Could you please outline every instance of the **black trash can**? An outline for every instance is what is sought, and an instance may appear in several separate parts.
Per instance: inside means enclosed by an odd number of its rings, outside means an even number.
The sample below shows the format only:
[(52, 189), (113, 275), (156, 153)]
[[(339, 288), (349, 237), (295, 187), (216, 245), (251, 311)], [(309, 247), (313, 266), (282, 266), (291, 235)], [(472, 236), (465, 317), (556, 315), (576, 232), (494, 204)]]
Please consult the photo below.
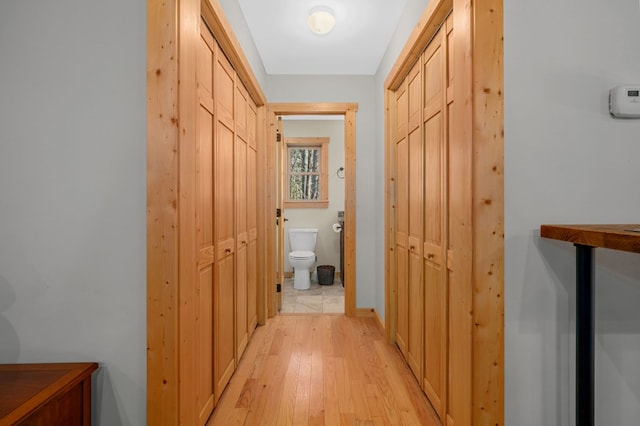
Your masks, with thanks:
[(319, 265), (317, 268), (318, 283), (321, 285), (333, 285), (335, 271), (335, 267), (331, 265)]

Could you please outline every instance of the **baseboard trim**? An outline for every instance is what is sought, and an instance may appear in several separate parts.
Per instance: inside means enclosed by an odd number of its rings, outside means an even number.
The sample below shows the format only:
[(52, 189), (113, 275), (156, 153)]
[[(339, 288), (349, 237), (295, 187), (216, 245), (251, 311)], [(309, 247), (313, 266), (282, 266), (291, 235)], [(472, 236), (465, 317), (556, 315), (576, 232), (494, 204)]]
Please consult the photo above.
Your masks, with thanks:
[(377, 325), (383, 335), (385, 335), (385, 324), (383, 320), (381, 318), (378, 312), (374, 308), (374, 313)]
[(356, 308), (356, 317), (369, 317), (373, 318), (375, 315), (374, 311), (375, 312), (374, 308)]
[(378, 313), (375, 308), (356, 308), (356, 317), (374, 318), (375, 322), (383, 335), (385, 331), (384, 323), (380, 317)]

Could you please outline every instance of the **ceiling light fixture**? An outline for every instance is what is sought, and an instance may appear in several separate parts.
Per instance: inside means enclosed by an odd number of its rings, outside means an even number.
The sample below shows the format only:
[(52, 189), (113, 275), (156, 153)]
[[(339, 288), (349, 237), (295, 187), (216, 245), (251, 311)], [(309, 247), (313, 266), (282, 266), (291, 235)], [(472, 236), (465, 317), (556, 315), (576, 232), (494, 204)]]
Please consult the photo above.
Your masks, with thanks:
[(334, 28), (336, 20), (332, 10), (330, 8), (322, 6), (311, 8), (309, 16), (307, 20), (307, 24), (311, 31), (317, 34), (322, 35), (328, 34)]

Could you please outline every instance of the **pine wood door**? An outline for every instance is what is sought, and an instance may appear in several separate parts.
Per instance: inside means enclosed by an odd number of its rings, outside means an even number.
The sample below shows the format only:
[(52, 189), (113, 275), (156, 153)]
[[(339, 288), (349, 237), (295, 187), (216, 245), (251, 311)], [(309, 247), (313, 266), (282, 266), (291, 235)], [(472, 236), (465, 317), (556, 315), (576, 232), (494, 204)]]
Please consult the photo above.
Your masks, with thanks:
[(408, 260), (408, 322), (407, 361), (417, 378), (422, 377), (424, 345), (423, 338), (424, 297), (423, 292), (423, 225), (424, 221), (423, 214), (423, 149), (422, 126), (422, 84), (420, 63), (416, 63), (408, 76), (407, 88), (408, 94), (408, 124), (407, 128), (408, 138), (408, 183), (409, 187), (408, 198), (408, 215), (409, 219), (408, 236), (409, 253)]
[(248, 143), (247, 156), (247, 203), (246, 207), (247, 221), (248, 244), (247, 251), (247, 315), (248, 337), (250, 338), (257, 325), (257, 302), (258, 280), (257, 272), (258, 258), (258, 242), (257, 181), (258, 172), (257, 137), (257, 113), (255, 104), (249, 97), (247, 107), (247, 139)]
[(198, 252), (196, 292), (198, 300), (196, 320), (197, 329), (196, 350), (198, 378), (197, 379), (196, 404), (198, 411), (199, 423), (204, 424), (214, 408), (213, 349), (213, 318), (214, 258), (213, 201), (214, 176), (213, 171), (214, 123), (213, 76), (215, 43), (213, 37), (205, 24), (201, 22), (201, 37), (197, 54), (197, 95), (199, 108), (197, 119), (196, 158), (195, 170), (196, 178), (196, 237)]
[(446, 409), (447, 359), (447, 256), (448, 229), (446, 212), (448, 199), (447, 170), (447, 134), (446, 85), (447, 52), (445, 36), (447, 31), (442, 29), (436, 33), (423, 55), (424, 95), (424, 109), (423, 113), (424, 125), (425, 196), (424, 211), (424, 289), (425, 319), (424, 342), (425, 353), (422, 386), (439, 416), (444, 422)]
[(216, 111), (215, 146), (215, 200), (214, 205), (216, 254), (214, 292), (214, 357), (215, 398), (219, 399), (235, 368), (234, 303), (235, 259), (235, 229), (234, 225), (235, 215), (234, 174), (234, 124), (233, 120), (234, 110), (235, 73), (219, 47), (216, 44), (214, 76), (214, 91)]
[(397, 316), (397, 323), (395, 340), (401, 352), (406, 358), (409, 329), (409, 314), (408, 303), (409, 299), (408, 266), (409, 249), (408, 242), (408, 222), (409, 216), (408, 212), (409, 184), (408, 166), (409, 156), (407, 131), (408, 123), (408, 98), (406, 80), (397, 91), (395, 100), (396, 128), (393, 135), (395, 148), (395, 171), (396, 193), (395, 204), (395, 241), (396, 273), (395, 280), (396, 284)]
[[(454, 282), (454, 259), (459, 253), (458, 248), (454, 246), (453, 241), (456, 212), (456, 203), (454, 202), (452, 180), (453, 182), (454, 159), (451, 153), (451, 143), (454, 133), (454, 78), (454, 67), (453, 42), (454, 36), (453, 15), (449, 15), (443, 28), (446, 34), (443, 38), (445, 44), (446, 58), (445, 78), (446, 86), (445, 100), (446, 104), (445, 115), (445, 162), (446, 170), (444, 174), (447, 178), (445, 185), (445, 211), (443, 215), (445, 222), (444, 226), (447, 231), (446, 246), (446, 281), (443, 285), (446, 289), (446, 305), (447, 309), (446, 316), (447, 320), (446, 329), (447, 334), (445, 352), (448, 374), (445, 378), (445, 392), (446, 400), (443, 404), (446, 412), (446, 423), (451, 426), (464, 423), (464, 421), (454, 421), (464, 417), (457, 413), (464, 413), (466, 409), (463, 403), (464, 399), (459, 397), (459, 386), (455, 387), (455, 379), (458, 383), (465, 382), (460, 371), (456, 371), (454, 360), (455, 352), (451, 347), (456, 338), (465, 347), (464, 338), (451, 327), (454, 318), (452, 309), (454, 301), (450, 284)], [(458, 320), (468, 321), (467, 317), (463, 316)]]
[(247, 284), (248, 280), (247, 274), (248, 260), (247, 203), (247, 102), (248, 96), (241, 82), (236, 81), (235, 98), (235, 113), (234, 117), (235, 131), (235, 174), (236, 240), (236, 269), (235, 292), (235, 320), (236, 342), (236, 359), (239, 360), (248, 342), (247, 306), (248, 294)]

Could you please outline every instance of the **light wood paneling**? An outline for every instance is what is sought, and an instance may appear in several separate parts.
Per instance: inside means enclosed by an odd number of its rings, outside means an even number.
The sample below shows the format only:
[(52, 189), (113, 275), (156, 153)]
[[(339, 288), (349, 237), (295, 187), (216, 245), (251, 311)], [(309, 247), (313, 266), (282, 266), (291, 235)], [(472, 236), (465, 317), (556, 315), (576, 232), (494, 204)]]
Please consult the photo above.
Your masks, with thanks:
[[(442, 0), (430, 2), (385, 82), (387, 115), (385, 119), (386, 155), (389, 166), (386, 170), (386, 293), (387, 297), (386, 332), (394, 340), (401, 325), (397, 310), (401, 305), (396, 290), (399, 284), (398, 246), (398, 194), (396, 146), (398, 138), (394, 132), (403, 111), (395, 110), (394, 96), (401, 91), (411, 68), (440, 27), (444, 28), (440, 43), (446, 46), (437, 68), (447, 73), (425, 69), (425, 107), (424, 111), (426, 147), (425, 167), (428, 172), (440, 168), (439, 179), (425, 178), (425, 216), (434, 220), (425, 224), (425, 348), (425, 389), (447, 425), (466, 425), (504, 424), (504, 401), (503, 293), (504, 284), (503, 203), (502, 2), (498, 0), (480, 4), (465, 0)], [(442, 352), (433, 341), (446, 346), (445, 378), (443, 387), (442, 369), (432, 363)], [(437, 148), (428, 144), (438, 135), (449, 143)], [(445, 342), (438, 321), (449, 321)], [(444, 287), (433, 287), (432, 282), (443, 280), (449, 284)], [(430, 101), (433, 96), (440, 98), (439, 105)], [(446, 82), (441, 88), (435, 82)], [(424, 54), (430, 58), (434, 51)]]
[(424, 243), (425, 305), (425, 351), (423, 385), (425, 391), (441, 419), (445, 420), (446, 414), (447, 346), (448, 338), (447, 280), (446, 255), (448, 236), (447, 210), (448, 190), (448, 175), (447, 160), (448, 144), (446, 98), (447, 77), (447, 50), (445, 42), (446, 24), (435, 36), (423, 55), (424, 95), (423, 117), (424, 121), (425, 195), (424, 209), (425, 233)]
[(474, 148), (472, 136), (472, 97), (473, 77), (471, 57), (472, 49), (472, 18), (473, 8), (470, 1), (453, 0), (453, 22), (455, 34), (452, 47), (454, 54), (453, 64), (455, 83), (453, 91), (455, 99), (452, 110), (452, 129), (449, 148), (450, 162), (450, 193), (451, 219), (454, 223), (452, 229), (452, 243), (456, 251), (453, 264), (453, 275), (450, 283), (449, 300), (449, 357), (447, 419), (447, 425), (473, 425), (472, 408), (472, 360), (475, 352), (472, 344), (473, 302), (472, 285), (473, 240), (472, 187), (472, 152)]
[(502, 0), (490, 0), (474, 3), (473, 28), (473, 92), (474, 190), (474, 226), (473, 231), (474, 249), (473, 305), (474, 319), (473, 346), (474, 350), (473, 365), (473, 424), (504, 424), (504, 399), (500, 397), (504, 394), (504, 174), (503, 160), (504, 144), (503, 115), (503, 25)]
[(413, 66), (419, 59), (428, 43), (444, 21), (446, 17), (452, 9), (453, 5), (453, 0), (432, 0), (427, 5), (421, 17), (415, 27), (408, 40), (389, 73), (385, 81), (384, 85), (387, 90), (396, 90), (400, 85)]
[(259, 107), (266, 103), (266, 98), (237, 39), (236, 38), (231, 26), (225, 16), (221, 7), (219, 0), (201, 0), (201, 13), (215, 37), (221, 48), (226, 54), (232, 67), (236, 70), (240, 79), (245, 85), (250, 96)]
[[(197, 154), (196, 149), (198, 134), (197, 127), (198, 105), (196, 101), (197, 91), (196, 73), (197, 65), (196, 59), (201, 37), (198, 18), (193, 25), (180, 25), (179, 35), (180, 65), (179, 75), (181, 87), (178, 107), (180, 118), (177, 122), (180, 133), (179, 178), (179, 260), (179, 344), (178, 357), (186, 361), (180, 363), (180, 395), (190, 395), (190, 399), (179, 398), (179, 422), (185, 424), (195, 424), (198, 420), (198, 413), (194, 391), (197, 387), (196, 360), (192, 355), (196, 350), (198, 331), (194, 325), (198, 314), (197, 293), (197, 282), (200, 275), (196, 266), (199, 255), (195, 222), (197, 178), (195, 172)], [(191, 17), (198, 12), (200, 3), (196, 0), (186, 0), (179, 3), (180, 13)]]
[(213, 224), (213, 187), (214, 183), (213, 174), (214, 122), (213, 78), (215, 41), (203, 21), (200, 27), (201, 37), (197, 58), (196, 76), (198, 85), (197, 97), (199, 104), (199, 110), (197, 122), (196, 157), (195, 169), (196, 179), (196, 243), (200, 254), (198, 260), (198, 280), (196, 281), (197, 303), (198, 308), (196, 317), (197, 337), (196, 345), (198, 380), (196, 395), (196, 403), (200, 424), (204, 423), (214, 408), (214, 395), (213, 366), (214, 362), (213, 343), (213, 297), (214, 275), (213, 266), (215, 254)]
[[(240, 358), (248, 342), (248, 315), (247, 311), (248, 295), (248, 280), (247, 273), (248, 265), (247, 252), (248, 244), (247, 219), (247, 143), (236, 133), (236, 144), (234, 156), (235, 162), (235, 168), (234, 172), (235, 180), (236, 240), (236, 265), (235, 288), (235, 319), (236, 341), (236, 359)], [(241, 109), (246, 111), (246, 100), (241, 98), (236, 100), (236, 112)], [(246, 136), (246, 121), (244, 132)], [(243, 105), (238, 108), (238, 104)], [(246, 114), (242, 117), (246, 118)]]
[(234, 152), (235, 140), (233, 130), (233, 124), (234, 71), (216, 44), (216, 62), (214, 72), (216, 109), (215, 170), (216, 191), (215, 204), (217, 258), (215, 266), (214, 321), (214, 351), (215, 355), (214, 374), (216, 400), (220, 397), (234, 370), (236, 360), (235, 355), (234, 314), (235, 260), (236, 248), (235, 221)]
[(423, 220), (424, 187), (422, 119), (422, 90), (421, 65), (418, 61), (407, 76), (408, 116), (407, 134), (408, 140), (408, 168), (403, 172), (407, 174), (408, 190), (408, 198), (404, 200), (398, 200), (397, 204), (407, 203), (408, 219), (408, 299), (407, 303), (408, 311), (408, 336), (406, 358), (409, 365), (417, 378), (422, 377), (424, 346), (423, 334), (424, 318), (423, 267)]
[(408, 99), (407, 84), (405, 83), (397, 92), (395, 105), (397, 114), (396, 122), (397, 126), (396, 138), (394, 142), (395, 152), (396, 197), (395, 202), (395, 224), (396, 234), (395, 238), (396, 268), (396, 278), (397, 306), (395, 310), (397, 319), (396, 342), (401, 351), (406, 357), (409, 334), (409, 247), (408, 243), (409, 223), (408, 198), (409, 200), (409, 153), (407, 129), (408, 125)]
[(178, 205), (179, 159), (176, 153), (179, 145), (178, 102), (177, 82), (179, 77), (178, 56), (179, 49), (178, 40), (179, 23), (176, 18), (178, 11), (178, 2), (174, 0), (147, 2), (147, 251), (147, 395), (147, 418), (150, 424), (165, 425), (174, 425), (179, 423), (179, 366), (177, 360), (179, 348), (179, 312), (178, 308), (179, 268), (178, 242), (179, 238)]
[[(233, 94), (235, 81), (245, 82), (241, 92), (249, 104), (244, 117), (246, 138), (256, 153), (264, 134), (249, 125), (252, 120), (264, 120), (264, 96), (224, 16), (217, 0), (191, 0), (162, 2), (150, 0), (147, 6), (147, 95), (148, 138), (147, 145), (148, 193), (147, 240), (147, 372), (147, 421), (151, 424), (195, 424), (202, 421), (212, 404), (207, 396), (211, 387), (210, 341), (233, 342), (233, 312), (235, 253), (235, 211), (224, 211), (224, 217), (232, 217), (230, 222), (218, 223), (216, 214), (207, 216), (218, 196), (233, 204), (234, 188), (222, 185), (223, 192), (205, 176), (221, 172), (211, 158), (219, 155), (218, 145), (210, 145), (220, 132), (224, 141), (230, 141), (232, 154), (235, 132)], [(211, 55), (202, 55), (203, 42), (210, 45), (214, 37), (222, 46), (215, 55), (228, 77), (228, 86), (197, 77), (212, 73)], [(257, 270), (247, 269), (247, 281), (263, 282), (264, 262), (257, 250), (266, 246), (260, 239), (260, 221), (251, 232), (247, 227), (247, 235), (255, 240)], [(227, 367), (218, 365), (234, 359), (234, 354), (214, 352), (213, 375), (220, 379), (217, 384), (219, 394), (235, 363), (229, 362)], [(214, 36), (201, 38), (201, 15)], [(233, 156), (225, 173), (233, 186)], [(212, 116), (218, 109), (224, 113), (221, 122)], [(223, 308), (211, 311), (211, 298)], [(212, 280), (230, 285), (207, 286)], [(256, 299), (265, 291), (258, 286), (255, 290)], [(218, 99), (217, 86), (223, 90), (222, 99)], [(247, 325), (252, 321), (247, 305)], [(234, 349), (233, 343), (220, 346)], [(264, 300), (261, 316), (265, 321)], [(228, 302), (220, 305), (220, 297)], [(215, 105), (213, 98), (222, 102)], [(248, 289), (247, 298), (253, 297)], [(254, 158), (257, 167), (261, 162)], [(248, 249), (247, 262), (251, 259)]]
[(348, 104), (344, 110), (345, 120), (345, 220), (346, 230), (344, 236), (344, 249), (345, 281), (345, 315), (351, 317), (355, 316), (356, 310), (356, 227), (356, 123), (357, 104)]
[(248, 138), (246, 183), (247, 187), (247, 203), (246, 208), (248, 240), (247, 257), (247, 319), (248, 333), (250, 338), (258, 322), (258, 207), (258, 183), (257, 122), (257, 114), (255, 104), (251, 99), (248, 99)]

